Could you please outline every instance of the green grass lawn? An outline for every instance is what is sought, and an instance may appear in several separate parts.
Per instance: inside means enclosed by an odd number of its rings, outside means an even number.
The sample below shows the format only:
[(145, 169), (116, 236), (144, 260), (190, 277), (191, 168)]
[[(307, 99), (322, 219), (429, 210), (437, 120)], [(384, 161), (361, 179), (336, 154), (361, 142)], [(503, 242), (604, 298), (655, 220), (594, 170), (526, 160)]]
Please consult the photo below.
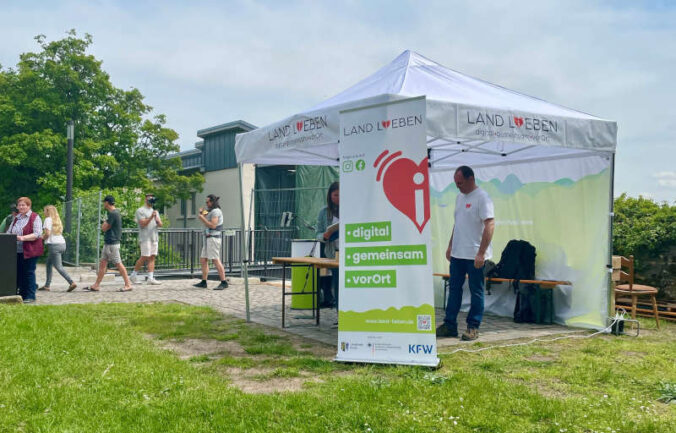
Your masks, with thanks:
[[(434, 370), (417, 367), (337, 364), (330, 361), (332, 349), (222, 315), (210, 309), (173, 304), (110, 304), (61, 306), (0, 306), (0, 431), (5, 432), (329, 432), (419, 432), (430, 431), (473, 432), (676, 432), (676, 404), (666, 403), (676, 388), (676, 326), (664, 324), (662, 331), (643, 331), (640, 338), (605, 336), (490, 350), (479, 353), (441, 354), (442, 368)], [(179, 355), (160, 346), (190, 344), (199, 347), (200, 340), (212, 343), (217, 352)], [(296, 389), (292, 392), (259, 392), (267, 390)], [(259, 393), (243, 392), (249, 385)]]

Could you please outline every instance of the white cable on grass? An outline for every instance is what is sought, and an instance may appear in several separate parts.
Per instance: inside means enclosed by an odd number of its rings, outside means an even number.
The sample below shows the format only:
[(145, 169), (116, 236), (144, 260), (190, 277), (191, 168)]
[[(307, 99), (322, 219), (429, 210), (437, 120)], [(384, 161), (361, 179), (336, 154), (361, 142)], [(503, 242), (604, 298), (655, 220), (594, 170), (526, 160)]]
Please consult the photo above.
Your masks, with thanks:
[(592, 334), (583, 336), (577, 335), (572, 335), (562, 336), (551, 339), (544, 339), (536, 338), (526, 342), (490, 346), (477, 349), (468, 349), (460, 348), (450, 352), (447, 354), (450, 355), (459, 352), (476, 353), (490, 349), (523, 346), (538, 342), (553, 342), (555, 341), (569, 338), (582, 339), (590, 338), (603, 333), (609, 333), (614, 325), (619, 321), (625, 319), (626, 310), (622, 308), (617, 312), (610, 325), (603, 329)]

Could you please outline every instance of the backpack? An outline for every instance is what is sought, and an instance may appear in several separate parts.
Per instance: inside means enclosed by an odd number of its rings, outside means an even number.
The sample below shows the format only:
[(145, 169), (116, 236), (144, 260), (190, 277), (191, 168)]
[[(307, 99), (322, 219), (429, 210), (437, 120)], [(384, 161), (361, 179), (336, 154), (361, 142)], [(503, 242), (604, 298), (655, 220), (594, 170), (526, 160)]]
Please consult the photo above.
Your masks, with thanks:
[(536, 314), (539, 310), (537, 306), (536, 292), (539, 292), (537, 285), (529, 284), (522, 285), (519, 280), (525, 280), (534, 279), (535, 273), (535, 265), (536, 249), (529, 242), (522, 240), (510, 240), (503, 251), (499, 262), (490, 274), (491, 277), (496, 277), (516, 280), (511, 283), (516, 295), (516, 300), (514, 312), (514, 321), (518, 323), (534, 323), (536, 320)]
[(522, 240), (510, 240), (502, 252), (500, 260), (493, 270), (489, 274), (490, 277), (495, 277), (519, 280), (524, 279), (533, 279), (535, 274), (535, 265), (536, 249), (529, 242)]

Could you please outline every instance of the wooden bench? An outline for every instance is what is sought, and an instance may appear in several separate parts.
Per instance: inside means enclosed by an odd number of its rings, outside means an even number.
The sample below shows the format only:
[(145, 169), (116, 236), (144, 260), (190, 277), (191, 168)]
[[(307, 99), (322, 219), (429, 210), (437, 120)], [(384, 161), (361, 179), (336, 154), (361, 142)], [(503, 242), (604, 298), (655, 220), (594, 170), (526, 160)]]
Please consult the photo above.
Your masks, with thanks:
[[(572, 283), (568, 281), (548, 280), (519, 280), (494, 277), (487, 277), (486, 282), (505, 283), (511, 283), (515, 281), (525, 284), (532, 284), (537, 285), (542, 289), (552, 289), (557, 286), (562, 285), (572, 285)], [(449, 285), (450, 273), (434, 273), (433, 276), (441, 277), (444, 281), (444, 298), (443, 302), (444, 308), (446, 307), (447, 293), (449, 289)], [(546, 323), (551, 324), (553, 323), (553, 297), (549, 296), (550, 303), (548, 310), (550, 313)]]

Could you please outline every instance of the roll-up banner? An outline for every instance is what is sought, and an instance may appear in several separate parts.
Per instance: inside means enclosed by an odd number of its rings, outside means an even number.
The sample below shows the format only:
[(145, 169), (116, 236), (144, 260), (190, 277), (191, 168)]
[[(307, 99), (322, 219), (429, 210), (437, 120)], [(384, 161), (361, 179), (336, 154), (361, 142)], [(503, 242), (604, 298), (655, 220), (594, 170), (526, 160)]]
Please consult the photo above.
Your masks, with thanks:
[(425, 98), (420, 97), (344, 111), (340, 115), (340, 284), (337, 361), (403, 364), (437, 366), (439, 362), (437, 355), (430, 241), (430, 205), (428, 159), (426, 143)]

